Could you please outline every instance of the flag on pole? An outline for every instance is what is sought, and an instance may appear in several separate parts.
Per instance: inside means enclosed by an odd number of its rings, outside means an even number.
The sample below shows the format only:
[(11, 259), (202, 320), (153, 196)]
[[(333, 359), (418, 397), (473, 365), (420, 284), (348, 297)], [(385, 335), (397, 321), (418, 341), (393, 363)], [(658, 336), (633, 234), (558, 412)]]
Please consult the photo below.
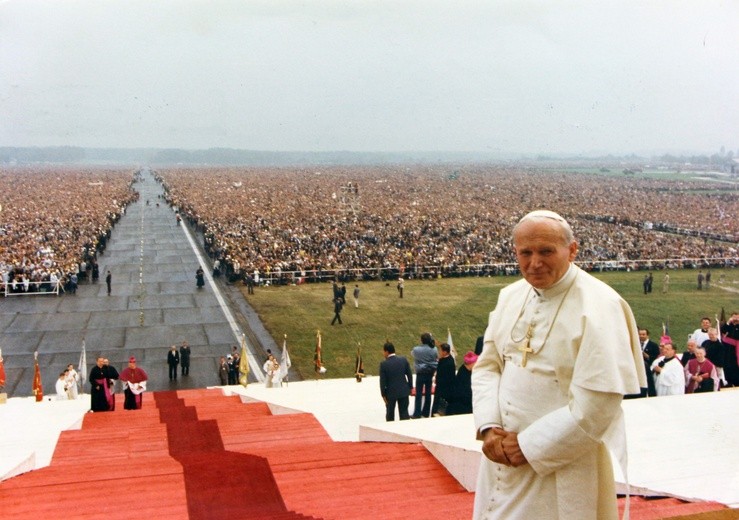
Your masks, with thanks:
[(316, 337), (316, 345), (314, 357), (314, 368), (317, 376), (319, 374), (323, 374), (326, 372), (326, 368), (323, 366), (322, 359), (321, 345), (322, 341), (320, 331), (318, 329)]
[(34, 351), (34, 372), (33, 389), (33, 393), (35, 397), (36, 402), (39, 402), (43, 400), (43, 390), (41, 377), (40, 370), (38, 362), (38, 353)]
[(721, 341), (721, 322), (719, 321), (719, 317), (717, 313), (715, 316), (717, 333), (718, 337), (718, 340)]
[(363, 362), (361, 352), (361, 346), (362, 345), (358, 344), (356, 357), (355, 370), (355, 377), (357, 382), (361, 382), (365, 374), (363, 366)]
[(453, 359), (456, 361), (457, 352), (454, 346), (451, 333), (449, 328), (448, 327), (448, 332), (447, 343), (450, 347), (450, 353)]
[(246, 346), (245, 334), (242, 333), (241, 344), (241, 349), (239, 365), (239, 382), (242, 386), (246, 387), (248, 384), (248, 376), (249, 372), (248, 355), (247, 351)]
[(83, 339), (82, 344), (82, 348), (80, 356), (78, 365), (79, 385), (79, 393), (83, 393), (84, 387), (84, 383), (87, 377), (87, 373), (86, 348), (85, 339)]
[(722, 307), (720, 317), (717, 318), (717, 325), (718, 337), (720, 341), (721, 339), (721, 331), (720, 324), (722, 323), (726, 323), (726, 316), (724, 307)]
[(0, 348), (0, 390), (4, 390), (5, 382), (6, 384), (6, 372), (5, 374), (4, 364), (2, 356), (2, 351)]
[(288, 382), (288, 373), (291, 366), (291, 362), (288, 351), (287, 347), (286, 340), (287, 335), (285, 333), (283, 342), (282, 355), (280, 362), (280, 366), (279, 375), (281, 381)]

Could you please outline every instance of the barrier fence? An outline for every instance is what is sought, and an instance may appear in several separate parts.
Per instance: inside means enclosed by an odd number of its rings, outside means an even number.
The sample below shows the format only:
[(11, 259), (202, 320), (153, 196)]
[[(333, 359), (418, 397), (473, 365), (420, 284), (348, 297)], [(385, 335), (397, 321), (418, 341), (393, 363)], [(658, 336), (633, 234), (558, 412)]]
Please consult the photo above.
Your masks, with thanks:
[[(230, 264), (226, 265), (225, 275), (232, 283), (239, 280), (257, 285), (285, 285), (334, 281), (345, 282), (378, 280), (385, 281), (404, 279), (431, 279), (464, 277), (517, 276), (519, 272), (517, 263), (496, 263), (459, 266), (419, 266), (341, 269), (277, 270), (265, 272), (235, 272)], [(666, 269), (703, 269), (735, 267), (739, 264), (739, 256), (729, 258), (692, 258), (649, 260), (607, 261), (587, 261), (575, 263), (585, 270), (591, 272), (628, 271), (658, 271)]]
[(5, 297), (14, 296), (48, 295), (53, 294), (58, 296), (60, 292), (64, 291), (60, 281), (55, 282), (47, 281), (36, 282), (26, 281), (18, 281), (16, 282), (2, 282), (2, 289)]

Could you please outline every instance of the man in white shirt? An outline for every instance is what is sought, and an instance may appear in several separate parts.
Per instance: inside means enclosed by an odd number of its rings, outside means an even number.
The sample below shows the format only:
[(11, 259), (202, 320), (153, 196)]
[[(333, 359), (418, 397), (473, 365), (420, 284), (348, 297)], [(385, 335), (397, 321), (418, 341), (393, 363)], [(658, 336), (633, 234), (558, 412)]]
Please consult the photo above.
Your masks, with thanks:
[(695, 341), (696, 346), (701, 346), (705, 341), (709, 339), (708, 329), (711, 327), (711, 320), (707, 317), (703, 317), (701, 320), (701, 327), (695, 330), (692, 334), (690, 338)]

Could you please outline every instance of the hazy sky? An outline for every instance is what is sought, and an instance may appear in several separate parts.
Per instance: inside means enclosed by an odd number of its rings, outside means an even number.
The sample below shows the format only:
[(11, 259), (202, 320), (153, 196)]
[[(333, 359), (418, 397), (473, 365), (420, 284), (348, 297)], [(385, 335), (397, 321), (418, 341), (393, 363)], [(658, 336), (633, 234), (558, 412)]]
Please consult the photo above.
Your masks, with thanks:
[(242, 148), (263, 150), (448, 151), (570, 153), (662, 151), (709, 152), (739, 147), (739, 0), (596, 1), (334, 0), (73, 0), (0, 0), (0, 146), (65, 145), (112, 147)]

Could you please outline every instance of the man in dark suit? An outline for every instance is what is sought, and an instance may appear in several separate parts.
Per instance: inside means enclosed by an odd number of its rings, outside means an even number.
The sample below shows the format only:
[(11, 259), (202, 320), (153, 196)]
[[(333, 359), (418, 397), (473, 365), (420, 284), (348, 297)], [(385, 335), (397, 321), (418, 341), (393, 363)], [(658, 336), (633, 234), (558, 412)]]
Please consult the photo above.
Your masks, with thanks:
[(412, 386), (412, 373), (408, 359), (395, 355), (395, 348), (392, 343), (386, 342), (383, 347), (383, 353), (385, 360), (380, 363), (380, 384), (381, 394), (386, 405), (386, 421), (394, 421), (394, 417), (396, 402), (398, 407), (400, 420), (407, 420), (410, 418), (408, 410), (409, 406), (409, 398)]
[(638, 331), (641, 348), (644, 360), (647, 378), (648, 388), (641, 390), (641, 396), (643, 397), (647, 395), (650, 397), (656, 396), (655, 384), (653, 374), (651, 370), (651, 366), (654, 361), (660, 354), (658, 344), (649, 339), (649, 331), (645, 328), (640, 328)]
[(180, 356), (176, 346), (172, 345), (169, 352), (168, 351), (167, 361), (169, 368), (169, 381), (177, 380), (177, 368), (180, 362)]

